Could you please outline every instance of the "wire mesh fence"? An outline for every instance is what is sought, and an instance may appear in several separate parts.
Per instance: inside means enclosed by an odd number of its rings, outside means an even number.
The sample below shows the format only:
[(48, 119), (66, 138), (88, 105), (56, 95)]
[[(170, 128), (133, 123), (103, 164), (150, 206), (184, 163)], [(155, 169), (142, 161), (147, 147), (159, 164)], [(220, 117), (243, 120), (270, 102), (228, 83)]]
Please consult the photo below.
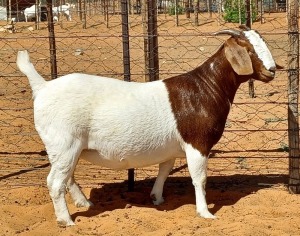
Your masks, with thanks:
[[(51, 62), (49, 44), (48, 22), (35, 11), (32, 17), (26, 23), (24, 14), (25, 8), (34, 5), (36, 1), (12, 1), (11, 7), (2, 1), (7, 16), (0, 18), (0, 166), (0, 186), (44, 185), (48, 169), (48, 162), (44, 147), (34, 128), (31, 93), (27, 79), (18, 70), (15, 63), (17, 51), (27, 49), (30, 53), (32, 62), (38, 70), (47, 80), (51, 80)], [(257, 175), (278, 174), (288, 174), (288, 161), (289, 153), (287, 108), (288, 102), (288, 82), (287, 71), (284, 69), (277, 72), (275, 80), (267, 84), (255, 82), (255, 98), (249, 97), (248, 84), (243, 84), (238, 91), (221, 140), (212, 150), (209, 163), (209, 175), (251, 174)], [(54, 20), (57, 72), (59, 76), (75, 72), (86, 73), (122, 79), (124, 74), (123, 63), (121, 1), (89, 1), (80, 0), (68, 2), (70, 19), (66, 13), (60, 14)], [(158, 1), (156, 8), (157, 14), (157, 25), (159, 73), (159, 79), (163, 79), (186, 72), (198, 66), (215, 52), (228, 37), (212, 36), (213, 32), (221, 29), (238, 27), (239, 22), (229, 22), (224, 19), (226, 12), (223, 8), (224, 4), (212, 1), (210, 9), (206, 1), (199, 1), (199, 7), (190, 4), (194, 1)], [(287, 68), (288, 40), (287, 15), (284, 7), (273, 6), (272, 11), (262, 11), (258, 1), (256, 7), (257, 15), (252, 23), (252, 28), (258, 30), (264, 37), (277, 63)], [(143, 1), (129, 1), (129, 18), (130, 74), (132, 81), (144, 82), (147, 78), (148, 72), (145, 61), (145, 39), (148, 35), (145, 31), (145, 16), (142, 11)], [(120, 182), (127, 178), (127, 171), (115, 172), (80, 161), (75, 173), (80, 184), (93, 186), (109, 182)], [(135, 179), (142, 179), (156, 177), (157, 166), (135, 170)], [(176, 162), (175, 170), (171, 174), (175, 176), (189, 176), (185, 160), (181, 159)], [(60, 1), (53, 3), (53, 7), (59, 7), (67, 2)], [(186, 9), (190, 9), (188, 16)], [(45, 13), (41, 11), (41, 16)]]

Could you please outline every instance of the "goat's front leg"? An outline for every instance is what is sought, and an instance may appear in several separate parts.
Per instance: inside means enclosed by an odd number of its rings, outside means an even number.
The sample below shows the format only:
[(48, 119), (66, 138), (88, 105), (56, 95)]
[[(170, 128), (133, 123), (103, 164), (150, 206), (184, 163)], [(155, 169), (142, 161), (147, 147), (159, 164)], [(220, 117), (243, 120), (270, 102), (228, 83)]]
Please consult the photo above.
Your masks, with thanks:
[(154, 205), (158, 205), (164, 202), (164, 200), (162, 196), (164, 184), (168, 176), (174, 165), (175, 161), (175, 159), (172, 159), (165, 162), (159, 164), (159, 172), (152, 190), (150, 196), (152, 198)]
[(209, 212), (205, 196), (206, 195), (205, 191), (205, 187), (207, 175), (207, 162), (208, 158), (200, 153), (197, 149), (193, 148), (190, 144), (187, 144), (185, 148), (187, 158), (188, 168), (195, 188), (196, 204), (196, 210), (199, 215), (205, 218), (217, 218)]

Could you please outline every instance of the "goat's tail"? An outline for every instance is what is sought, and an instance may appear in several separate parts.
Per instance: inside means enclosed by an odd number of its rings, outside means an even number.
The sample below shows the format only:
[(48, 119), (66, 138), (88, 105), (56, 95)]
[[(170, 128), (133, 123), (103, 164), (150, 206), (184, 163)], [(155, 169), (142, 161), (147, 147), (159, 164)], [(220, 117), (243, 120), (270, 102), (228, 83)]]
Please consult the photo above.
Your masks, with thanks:
[(33, 96), (35, 96), (37, 93), (43, 86), (46, 82), (43, 77), (39, 74), (38, 73), (33, 65), (30, 61), (29, 55), (26, 49), (25, 51), (19, 51), (17, 57), (17, 65), (21, 72), (25, 74), (28, 78), (29, 82), (33, 92)]

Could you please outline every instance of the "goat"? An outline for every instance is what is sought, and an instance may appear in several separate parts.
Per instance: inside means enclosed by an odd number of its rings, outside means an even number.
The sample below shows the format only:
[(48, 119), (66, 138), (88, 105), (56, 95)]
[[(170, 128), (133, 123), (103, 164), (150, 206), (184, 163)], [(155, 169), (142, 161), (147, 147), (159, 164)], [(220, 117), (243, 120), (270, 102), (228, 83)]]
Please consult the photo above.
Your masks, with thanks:
[(23, 12), (25, 19), (26, 22), (29, 22), (27, 21), (34, 19), (32, 18), (38, 17), (38, 18), (40, 22), (41, 16), (40, 17), (41, 13), (41, 7), (42, 6), (38, 5), (38, 9), (36, 9), (36, 5), (32, 5), (31, 7), (25, 8), (24, 12)]
[(65, 3), (67, 4), (59, 6), (58, 7), (54, 7), (52, 8), (54, 19), (56, 22), (58, 19), (59, 15), (64, 15), (67, 19), (67, 21), (71, 21), (71, 15), (70, 8), (74, 7), (74, 4)]
[(74, 170), (80, 156), (92, 163), (114, 169), (120, 169), (139, 168), (159, 163), (159, 172), (150, 195), (155, 205), (161, 204), (164, 200), (162, 196), (164, 183), (175, 162), (176, 157), (186, 157), (189, 170), (195, 190), (197, 214), (205, 218), (216, 218), (208, 210), (205, 195), (205, 187), (207, 175), (207, 163), (210, 150), (219, 140), (224, 130), (225, 123), (236, 92), (240, 84), (251, 78), (266, 82), (270, 81), (275, 77), (276, 64), (268, 48), (259, 33), (242, 26), (240, 30), (229, 29), (220, 31), (214, 35), (226, 34), (230, 36), (213, 56), (208, 59), (200, 66), (189, 72), (163, 80), (146, 83), (128, 82), (104, 77), (77, 73), (66, 75), (51, 81), (45, 81), (38, 73), (31, 62), (27, 51), (18, 51), (17, 65), (21, 72), (27, 76), (33, 92), (35, 126), (46, 148), (52, 168), (47, 178), (47, 184), (53, 203), (58, 223), (69, 225), (74, 225), (69, 213), (65, 199), (66, 188), (68, 189), (77, 207), (89, 207), (93, 205), (84, 195), (74, 180)]
[(0, 6), (0, 20), (7, 20), (7, 8), (6, 7)]

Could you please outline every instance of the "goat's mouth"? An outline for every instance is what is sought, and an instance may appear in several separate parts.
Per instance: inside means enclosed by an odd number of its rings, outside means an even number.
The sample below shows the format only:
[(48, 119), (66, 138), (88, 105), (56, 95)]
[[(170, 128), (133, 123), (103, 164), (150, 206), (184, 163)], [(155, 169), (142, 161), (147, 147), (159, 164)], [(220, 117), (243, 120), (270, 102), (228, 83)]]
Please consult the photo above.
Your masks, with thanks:
[(268, 82), (274, 79), (275, 75), (275, 71), (273, 71), (265, 70), (261, 72), (260, 76), (262, 80), (262, 81), (267, 82)]

